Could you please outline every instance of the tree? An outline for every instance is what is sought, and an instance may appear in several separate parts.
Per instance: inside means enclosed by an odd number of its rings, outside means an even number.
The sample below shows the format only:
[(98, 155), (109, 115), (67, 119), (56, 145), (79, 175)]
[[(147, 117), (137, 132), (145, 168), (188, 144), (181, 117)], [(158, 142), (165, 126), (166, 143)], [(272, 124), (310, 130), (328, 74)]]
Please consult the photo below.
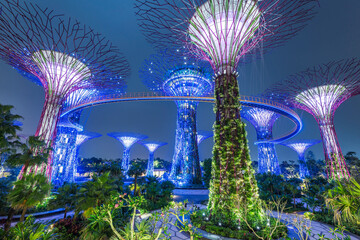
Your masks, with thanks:
[(100, 176), (94, 175), (92, 181), (87, 181), (89, 182), (84, 183), (83, 187), (80, 188), (78, 198), (78, 207), (77, 211), (84, 210), (84, 214), (87, 215), (92, 212), (93, 208), (101, 205), (109, 201), (111, 195), (116, 194), (114, 180), (109, 177), (110, 172), (108, 172)]
[(146, 168), (144, 164), (142, 162), (138, 161), (132, 161), (132, 162), (129, 169), (128, 174), (129, 176), (133, 176), (134, 178), (134, 196), (137, 195), (137, 183), (138, 177), (144, 174), (145, 174)]
[(360, 159), (356, 156), (356, 152), (349, 152), (344, 156), (345, 158), (346, 164), (350, 173), (351, 176), (356, 179), (360, 180)]
[(291, 192), (293, 200), (293, 208), (296, 209), (296, 199), (297, 195), (301, 193), (301, 190), (300, 185), (302, 182), (302, 180), (298, 178), (294, 177), (287, 179), (287, 189)]
[(353, 178), (348, 181), (341, 182), (337, 179), (337, 186), (333, 189), (327, 190), (326, 201), (326, 205), (332, 208), (334, 212), (334, 218), (340, 225), (342, 221), (360, 226), (360, 183), (356, 182)]
[(30, 208), (35, 206), (43, 201), (47, 195), (49, 195), (51, 189), (51, 185), (48, 181), (47, 177), (42, 174), (30, 174), (28, 175), (24, 175), (22, 179), (19, 180), (14, 183), (14, 187), (10, 193), (9, 192), (8, 199), (12, 208), (17, 209), (22, 209), (22, 213), (20, 219), (21, 223), (24, 219), (26, 211)]
[[(52, 149), (50, 147), (46, 147), (46, 143), (37, 136), (29, 136), (25, 144), (21, 144), (20, 147), (20, 152), (9, 156), (7, 163), (11, 166), (18, 166), (22, 165), (24, 166), (23, 171), (23, 173), (27, 173), (28, 168), (31, 166), (40, 165), (43, 163), (47, 163), (49, 157)], [(41, 151), (38, 150), (41, 149)]]
[(18, 140), (17, 131), (21, 130), (20, 125), (15, 122), (23, 118), (19, 115), (15, 115), (11, 113), (13, 106), (9, 105), (1, 105), (0, 103), (0, 157), (5, 153), (13, 153), (14, 151), (17, 147), (20, 142)]
[(210, 158), (208, 158), (204, 160), (203, 165), (203, 172), (204, 170), (203, 177), (203, 181), (206, 188), (209, 188), (210, 184), (211, 177), (212, 165), (212, 159)]
[(77, 202), (77, 194), (79, 189), (78, 184), (74, 183), (65, 183), (62, 187), (58, 188), (56, 193), (55, 194), (55, 198), (51, 199), (49, 203), (50, 206), (54, 206), (56, 208), (60, 208), (64, 207), (65, 209), (64, 215), (64, 219), (66, 218), (67, 212), (75, 206)]

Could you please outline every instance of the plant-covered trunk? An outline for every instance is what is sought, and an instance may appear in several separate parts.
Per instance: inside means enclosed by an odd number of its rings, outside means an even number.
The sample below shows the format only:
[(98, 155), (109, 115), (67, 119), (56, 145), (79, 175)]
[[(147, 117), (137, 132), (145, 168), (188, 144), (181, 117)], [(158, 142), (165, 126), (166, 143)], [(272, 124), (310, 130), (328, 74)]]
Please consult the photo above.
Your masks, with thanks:
[(253, 204), (258, 197), (258, 189), (254, 175), (255, 172), (252, 167), (250, 158), (248, 145), (246, 136), (245, 125), (241, 120), (240, 115), (239, 90), (236, 75), (226, 70), (222, 75), (217, 76), (215, 80), (215, 105), (216, 121), (214, 127), (214, 142), (212, 168), (212, 177), (210, 185), (209, 201), (208, 208), (211, 212), (211, 215), (218, 215), (224, 217), (228, 217), (235, 213), (236, 205), (235, 199), (239, 200), (238, 205), (241, 205), (249, 213), (254, 213), (260, 209)]
[(5, 232), (7, 232), (10, 228), (13, 217), (15, 213), (15, 209), (11, 207), (10, 208), (8, 214), (7, 220), (6, 221), (4, 227)]
[(21, 215), (20, 222), (23, 222), (25, 218), (26, 210), (27, 212), (27, 207), (24, 207)]

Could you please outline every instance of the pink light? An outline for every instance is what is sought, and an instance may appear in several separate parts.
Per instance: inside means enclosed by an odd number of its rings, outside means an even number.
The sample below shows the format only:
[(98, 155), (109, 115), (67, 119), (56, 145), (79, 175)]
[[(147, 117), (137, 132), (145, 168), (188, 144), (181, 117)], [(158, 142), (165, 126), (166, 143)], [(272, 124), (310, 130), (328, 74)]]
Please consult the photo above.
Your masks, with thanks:
[(295, 97), (296, 101), (304, 105), (313, 112), (312, 113), (322, 122), (325, 123), (331, 122), (332, 118), (336, 103), (341, 100), (346, 92), (346, 87), (339, 85), (325, 85), (316, 87), (303, 91)]

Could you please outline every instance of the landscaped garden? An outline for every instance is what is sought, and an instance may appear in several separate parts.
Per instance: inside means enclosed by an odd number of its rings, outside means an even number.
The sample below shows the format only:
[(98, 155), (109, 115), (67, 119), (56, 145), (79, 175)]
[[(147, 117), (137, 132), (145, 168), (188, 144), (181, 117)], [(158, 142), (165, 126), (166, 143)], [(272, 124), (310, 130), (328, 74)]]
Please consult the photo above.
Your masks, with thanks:
[[(335, 112), (344, 102), (360, 93), (360, 60), (345, 52), (356, 53), (358, 36), (348, 37), (356, 28), (327, 37), (315, 46), (302, 44), (310, 38), (322, 39), (331, 27), (343, 32), (349, 23), (341, 27), (330, 21), (335, 17), (339, 22), (357, 15), (355, 2), (348, 6), (348, 0), (331, 8), (337, 13), (329, 14), (329, 9), (321, 7), (320, 0), (149, 0), (86, 2), (66, 0), (43, 3), (39, 0), (1, 0), (0, 8), (0, 68), (5, 68), (0, 85), (0, 240), (164, 240), (221, 240), (360, 239), (360, 160), (356, 153), (358, 144), (357, 123), (350, 129), (343, 125), (338, 139), (335, 129)], [(25, 100), (39, 106), (38, 94), (25, 99), (26, 94), (13, 94), (11, 90), (18, 79), (7, 65), (42, 89), (45, 97), (41, 114), (22, 106)], [(265, 54), (299, 35), (304, 39), (285, 51), (278, 60), (265, 65)], [(116, 102), (129, 106), (134, 101), (139, 108), (109, 109), (94, 107)], [(69, 11), (81, 19), (94, 23), (95, 29), (48, 6)], [(340, 114), (344, 123), (359, 118), (353, 108), (351, 114)], [(173, 106), (164, 108), (148, 101), (171, 101)], [(199, 102), (213, 104), (213, 110), (200, 111)], [(200, 143), (213, 136), (212, 145), (208, 140), (206, 151), (199, 151)], [(94, 145), (86, 148), (85, 158), (79, 147), (89, 140)], [(125, 45), (129, 60), (117, 48), (118, 43)], [(321, 49), (331, 43), (344, 47), (336, 55), (335, 46)], [(97, 28), (107, 31), (113, 42), (97, 32)], [(146, 86), (147, 92), (127, 92), (127, 83), (130, 89), (141, 89)], [(305, 134), (315, 139), (298, 139), (297, 134)], [(297, 155), (297, 160), (292, 160), (286, 149)], [(131, 69), (135, 65), (137, 74), (132, 80)], [(35, 129), (33, 115), (40, 119)], [(311, 148), (323, 153), (317, 158)], [(29, 87), (17, 86), (25, 93)], [(114, 151), (121, 145), (122, 155)], [(176, 120), (176, 125), (169, 125), (170, 119)], [(124, 29), (115, 32), (114, 25)], [(212, 131), (198, 130), (205, 126)], [(123, 17), (120, 22), (113, 21), (117, 17)], [(105, 121), (117, 122), (113, 126)], [(319, 14), (321, 21), (314, 21)], [(338, 55), (348, 58), (337, 59)]]

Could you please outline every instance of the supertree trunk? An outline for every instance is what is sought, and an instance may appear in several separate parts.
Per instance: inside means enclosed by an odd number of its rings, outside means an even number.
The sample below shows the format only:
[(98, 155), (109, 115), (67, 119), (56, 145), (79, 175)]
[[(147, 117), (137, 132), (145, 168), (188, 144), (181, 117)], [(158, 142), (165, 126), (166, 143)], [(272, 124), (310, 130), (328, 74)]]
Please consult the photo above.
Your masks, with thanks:
[(306, 164), (305, 157), (304, 153), (300, 155), (299, 156), (299, 174), (301, 179), (303, 179), (309, 176), (310, 176), (310, 174)]
[[(53, 93), (54, 94), (46, 94), (44, 106), (35, 136), (39, 136), (41, 140), (45, 141), (45, 147), (51, 147), (55, 136), (56, 136), (56, 129), (57, 123), (59, 119), (61, 106), (63, 101), (63, 97), (57, 94)], [(29, 172), (44, 173), (51, 181), (52, 165), (52, 153), (50, 152), (47, 164), (43, 164), (39, 166), (34, 166), (27, 171)], [(21, 178), (23, 174), (24, 167), (23, 167), (19, 176)], [(36, 150), (41, 152), (41, 149)]]
[(251, 212), (256, 209), (251, 209), (251, 202), (258, 197), (258, 189), (254, 175), (254, 171), (251, 165), (247, 140), (246, 136), (245, 125), (241, 120), (240, 116), (239, 91), (236, 74), (229, 71), (217, 76), (215, 80), (215, 108), (216, 118), (214, 130), (215, 143), (213, 151), (212, 172), (212, 178), (210, 184), (209, 202), (208, 207), (212, 214), (219, 215), (225, 217), (231, 217), (237, 207), (234, 199), (241, 198), (241, 204), (248, 205), (247, 210)]
[(130, 152), (130, 148), (125, 147), (123, 154), (123, 160), (122, 158), (121, 168), (123, 169), (124, 175), (125, 176), (127, 176), (127, 173), (129, 169), (129, 164)]
[(258, 173), (265, 173), (270, 172), (274, 174), (279, 175), (281, 174), (281, 170), (279, 164), (274, 143), (259, 143), (258, 146), (258, 161), (259, 159), (258, 168)]
[(54, 148), (53, 158), (52, 175), (52, 180), (53, 184), (60, 186), (65, 182), (74, 182), (73, 173), (72, 174), (73, 162), (74, 154), (76, 154), (76, 147), (77, 129), (69, 127), (59, 126), (57, 130), (58, 134), (57, 135), (56, 142)]
[(149, 152), (149, 158), (147, 166), (147, 169), (146, 176), (153, 176), (154, 170), (154, 152)]
[(175, 143), (175, 149), (170, 177), (182, 186), (192, 185), (197, 184), (202, 184), (201, 175), (201, 171), (199, 159), (197, 142), (196, 131), (196, 115), (197, 103), (190, 101), (178, 101), (177, 104), (178, 109), (177, 120), (176, 136)]
[(321, 136), (323, 143), (324, 151), (325, 155), (325, 159), (327, 163), (327, 172), (328, 178), (349, 178), (350, 175), (346, 166), (345, 160), (340, 147), (339, 144), (333, 123), (331, 122), (319, 123)]

